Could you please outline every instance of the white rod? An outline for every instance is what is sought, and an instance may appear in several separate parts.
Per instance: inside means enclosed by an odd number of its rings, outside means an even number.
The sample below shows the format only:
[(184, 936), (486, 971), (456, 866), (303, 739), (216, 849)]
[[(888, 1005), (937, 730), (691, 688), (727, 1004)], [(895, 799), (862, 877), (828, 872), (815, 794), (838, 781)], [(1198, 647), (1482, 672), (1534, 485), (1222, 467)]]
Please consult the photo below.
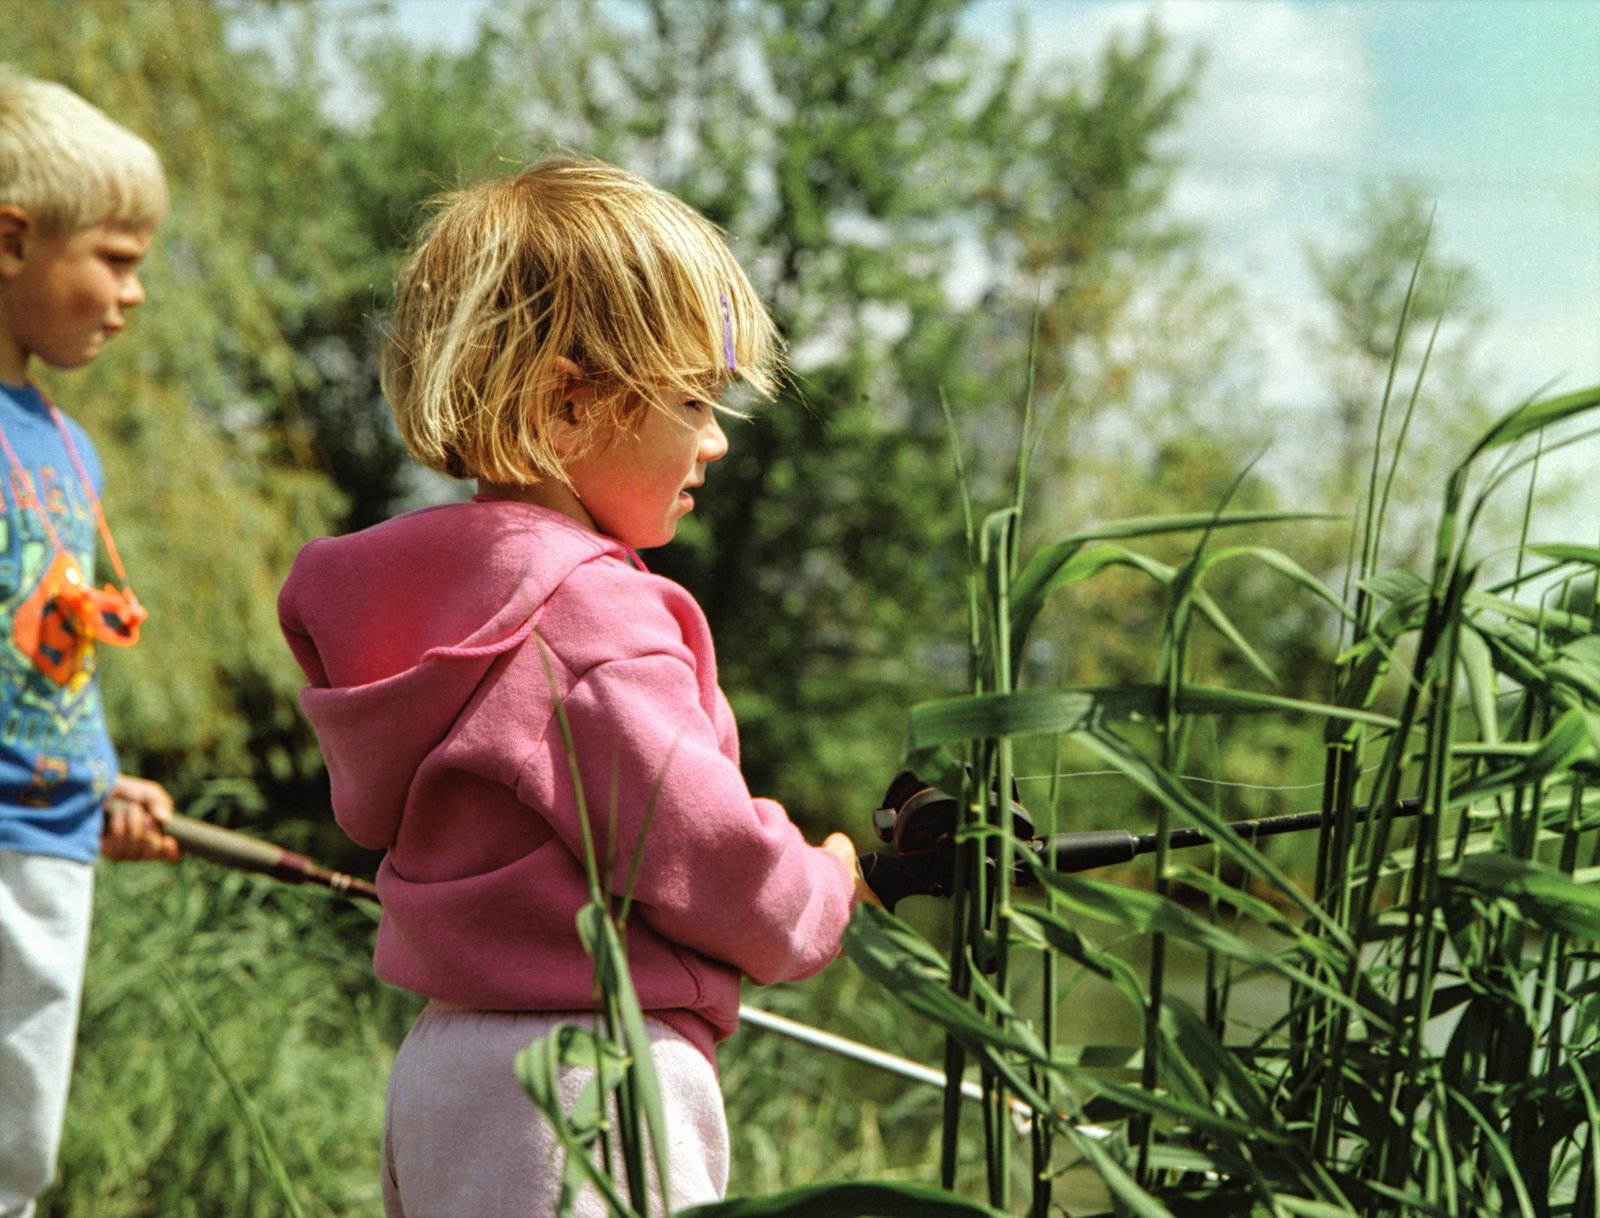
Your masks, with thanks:
[[(741, 1005), (740, 1020), (765, 1029), (931, 1086), (942, 1088), (946, 1085), (946, 1076), (943, 1072), (921, 1064), (748, 1005)], [(982, 1090), (974, 1081), (963, 1080), (960, 1088), (964, 1097), (975, 1100), (982, 1100)]]
[[(740, 1019), (752, 1025), (934, 1087), (944, 1088), (947, 1080), (944, 1072), (752, 1006), (740, 1005)], [(1008, 1106), (1020, 1129), (1032, 1113), (1031, 1106), (1013, 1096), (1008, 1098)], [(961, 1095), (968, 1099), (980, 1102), (984, 1097), (981, 1087), (974, 1081), (963, 1079), (960, 1084)], [(1093, 1138), (1110, 1137), (1110, 1131), (1099, 1126), (1079, 1125), (1077, 1131)]]

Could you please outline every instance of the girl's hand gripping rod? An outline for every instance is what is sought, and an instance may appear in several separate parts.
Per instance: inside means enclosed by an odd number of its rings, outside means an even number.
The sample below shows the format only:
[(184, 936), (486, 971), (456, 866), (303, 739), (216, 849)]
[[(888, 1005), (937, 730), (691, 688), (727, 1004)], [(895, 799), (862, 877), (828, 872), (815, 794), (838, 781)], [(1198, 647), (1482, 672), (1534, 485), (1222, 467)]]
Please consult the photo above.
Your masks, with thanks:
[[(904, 772), (890, 785), (882, 806), (873, 813), (877, 836), (894, 848), (860, 857), (863, 876), (890, 912), (900, 898), (916, 895), (949, 896), (954, 878), (956, 832), (962, 822), (957, 800)], [(1036, 836), (1033, 821), (1021, 803), (1011, 799), (1012, 830), (1018, 846), (1040, 858), (1046, 866), (1060, 872), (1077, 872), (1120, 863), (1157, 850), (1161, 843), (1158, 833), (1137, 834), (1115, 829), (1069, 833), (1042, 840)], [(1327, 819), (1321, 811), (1235, 821), (1227, 826), (1242, 838), (1255, 838), (1319, 828)], [(1189, 848), (1213, 842), (1212, 836), (1201, 829), (1183, 828), (1166, 834), (1167, 849)], [(1033, 871), (1019, 860), (1013, 867), (1012, 883), (1024, 887), (1035, 883)], [(1419, 813), (1422, 801), (1410, 799), (1395, 803), (1393, 816), (1410, 816)], [(1371, 808), (1359, 805), (1349, 813), (1357, 823), (1370, 818)]]

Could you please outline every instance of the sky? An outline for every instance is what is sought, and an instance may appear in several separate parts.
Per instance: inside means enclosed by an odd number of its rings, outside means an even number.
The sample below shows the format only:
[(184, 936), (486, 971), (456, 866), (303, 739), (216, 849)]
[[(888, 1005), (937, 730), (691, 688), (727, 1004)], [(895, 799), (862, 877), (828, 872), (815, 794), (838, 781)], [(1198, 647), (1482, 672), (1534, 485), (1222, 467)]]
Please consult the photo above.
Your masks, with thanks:
[[(1030, 0), (980, 0), (972, 15), (974, 30), (1007, 37), (1020, 6), (1037, 54), (1090, 59), (1115, 32), (1133, 33), (1154, 17), (1173, 40), (1177, 54), (1201, 50), (1207, 58), (1198, 93), (1176, 139), (1181, 165), (1171, 198), (1175, 211), (1202, 227), (1215, 262), (1243, 288), (1255, 337), (1266, 355), (1268, 397), (1288, 407), (1319, 392), (1303, 339), (1317, 315), (1317, 294), (1303, 253), (1307, 240), (1338, 231), (1362, 185), (1397, 173), (1419, 178), (1436, 202), (1435, 251), (1474, 268), (1492, 315), (1478, 359), (1507, 410), (1530, 396), (1600, 384), (1600, 0)], [(1566, 540), (1600, 541), (1600, 440), (1591, 440), (1556, 459), (1566, 473), (1587, 475), (1576, 499), (1554, 514)]]
[[(1029, 51), (1041, 60), (1091, 64), (1114, 33), (1135, 33), (1153, 17), (1171, 37), (1177, 57), (1203, 50), (1207, 66), (1173, 149), (1181, 162), (1170, 199), (1176, 214), (1201, 226), (1215, 264), (1242, 287), (1256, 339), (1267, 357), (1267, 395), (1285, 405), (1314, 392), (1303, 338), (1318, 309), (1304, 253), (1306, 240), (1341, 231), (1361, 186), (1397, 172), (1419, 178), (1437, 199), (1435, 249), (1477, 271), (1493, 316), (1479, 358), (1508, 408), (1527, 396), (1600, 384), (1600, 0), (975, 0), (965, 19), (971, 33), (1010, 46), (1019, 16), (1027, 23)], [(460, 46), (469, 42), (485, 0), (395, 0), (395, 24), (417, 40)], [(1593, 479), (1576, 517), (1591, 541), (1600, 531), (1600, 479)], [(1599, 440), (1568, 459), (1600, 464)]]
[[(1496, 314), (1492, 353), (1515, 394), (1560, 378), (1568, 388), (1600, 381), (1600, 0), (1301, 0), (1037, 0), (1024, 6), (1034, 46), (1071, 56), (1079, 46), (1093, 53), (1113, 31), (1134, 31), (1153, 15), (1183, 51), (1203, 48), (1208, 58), (1199, 93), (1178, 138), (1184, 162), (1172, 195), (1176, 210), (1206, 228), (1213, 248), (1281, 323), (1304, 317), (1311, 290), (1300, 252), (1305, 240), (1335, 225), (1362, 183), (1397, 171), (1419, 177), (1435, 196), (1441, 249), (1480, 271)], [(982, 0), (974, 25), (1000, 31), (1012, 20), (1010, 0)]]

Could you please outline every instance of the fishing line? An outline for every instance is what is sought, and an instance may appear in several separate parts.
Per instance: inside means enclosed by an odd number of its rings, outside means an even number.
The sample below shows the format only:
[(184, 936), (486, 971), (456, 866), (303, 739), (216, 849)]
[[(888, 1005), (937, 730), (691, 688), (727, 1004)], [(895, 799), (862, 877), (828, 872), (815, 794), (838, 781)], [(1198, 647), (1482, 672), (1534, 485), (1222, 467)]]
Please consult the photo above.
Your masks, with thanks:
[[(1178, 782), (1223, 788), (1249, 790), (1265, 792), (1293, 792), (1322, 790), (1324, 783), (1320, 781), (1302, 784), (1278, 785), (1224, 780), (1194, 775), (1173, 775)], [(1016, 775), (1015, 782), (1048, 782), (1081, 778), (1094, 778), (1111, 777), (1131, 781), (1124, 771), (1113, 769), (1092, 771), (1079, 771), (1050, 774)], [(1382, 767), (1374, 765), (1359, 772), (1363, 775), (1370, 774)]]

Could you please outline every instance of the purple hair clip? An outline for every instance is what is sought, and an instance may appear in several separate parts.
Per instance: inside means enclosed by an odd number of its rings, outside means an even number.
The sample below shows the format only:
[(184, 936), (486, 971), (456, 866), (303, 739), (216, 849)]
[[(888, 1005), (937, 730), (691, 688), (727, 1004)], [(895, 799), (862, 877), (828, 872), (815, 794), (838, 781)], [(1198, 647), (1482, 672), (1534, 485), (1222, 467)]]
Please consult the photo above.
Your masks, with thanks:
[(722, 316), (722, 327), (724, 351), (726, 367), (729, 372), (736, 372), (736, 365), (730, 303), (726, 293), (721, 293), (720, 297)]

